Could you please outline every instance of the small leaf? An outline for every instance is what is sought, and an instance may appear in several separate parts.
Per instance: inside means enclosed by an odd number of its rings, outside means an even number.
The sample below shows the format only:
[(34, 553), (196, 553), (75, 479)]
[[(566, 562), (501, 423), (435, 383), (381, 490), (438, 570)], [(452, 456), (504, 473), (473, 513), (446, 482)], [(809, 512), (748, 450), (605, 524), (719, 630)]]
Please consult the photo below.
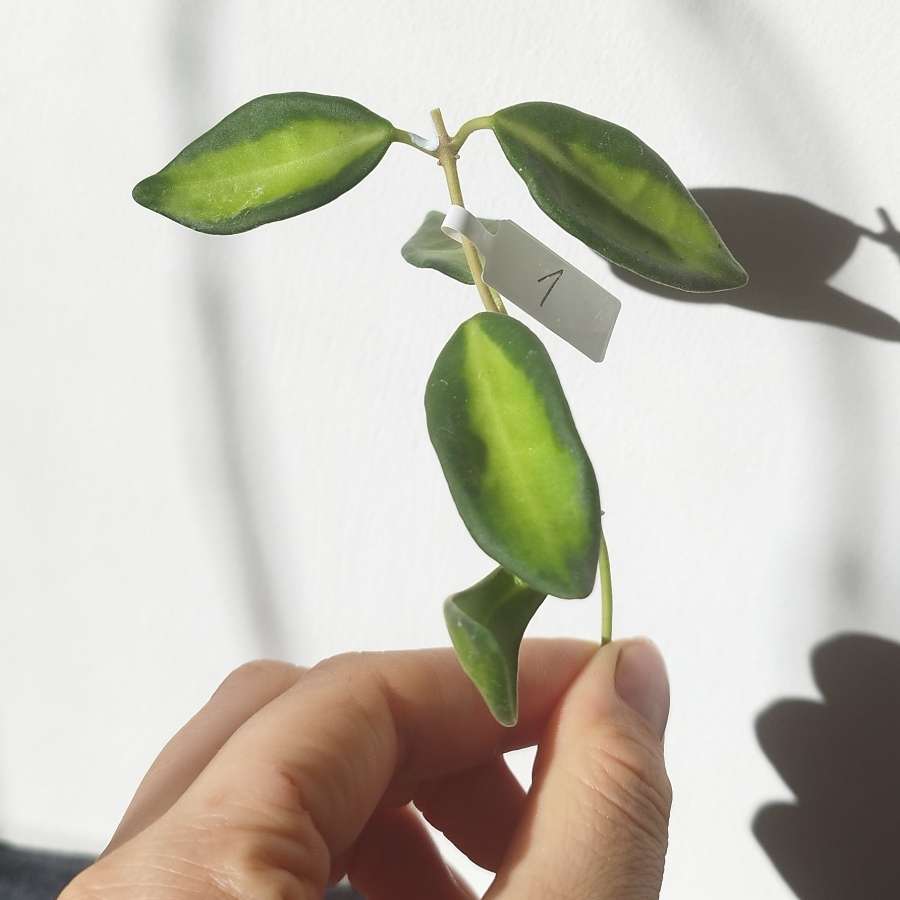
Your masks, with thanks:
[(428, 430), (459, 513), (476, 542), (493, 559), (535, 589), (559, 597), (583, 597), (590, 593), (596, 576), (600, 536), (600, 502), (594, 471), (578, 434), (552, 362), (540, 341), (525, 325), (506, 315), (484, 312), (462, 323), (439, 355), (428, 382), (425, 398)]
[[(438, 211), (429, 211), (414, 235), (401, 247), (401, 254), (406, 261), (415, 267), (435, 269), (456, 280), (469, 285), (474, 284), (461, 244), (448, 236), (440, 229), (445, 213)], [(499, 222), (491, 219), (479, 219), (490, 231), (494, 231)]]
[(709, 219), (662, 158), (627, 129), (565, 106), (544, 102), (529, 102), (502, 109), (493, 116), (493, 128), (505, 155), (527, 185), (535, 201), (550, 218), (608, 260), (653, 281), (684, 290), (700, 292), (734, 289), (747, 283), (747, 274), (730, 253)]
[(515, 725), (518, 717), (517, 686), (519, 648), (525, 629), (546, 596), (499, 567), (492, 573), (472, 587), (449, 597), (444, 603), (444, 616), (452, 642), (462, 668), (478, 689), (496, 720), (506, 726)]
[(391, 123), (349, 99), (307, 93), (287, 93), (262, 96), (243, 105), (181, 151), (164, 169), (138, 183), (132, 196), (140, 204), (199, 231), (217, 234), (237, 233), (322, 206), (354, 186), (375, 167), (390, 145), (394, 131)]

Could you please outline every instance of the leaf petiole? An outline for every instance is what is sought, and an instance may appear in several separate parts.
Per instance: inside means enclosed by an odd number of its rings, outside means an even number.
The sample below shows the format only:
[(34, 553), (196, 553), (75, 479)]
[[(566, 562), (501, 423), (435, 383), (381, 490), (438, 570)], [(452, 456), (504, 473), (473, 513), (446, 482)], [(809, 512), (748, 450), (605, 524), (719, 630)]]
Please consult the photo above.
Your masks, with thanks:
[(437, 158), (438, 142), (434, 139), (425, 138), (413, 132), (395, 127), (393, 133), (393, 141), (405, 144), (430, 156)]
[(451, 149), (457, 153), (469, 136), (475, 131), (484, 129), (493, 130), (493, 116), (483, 116), (471, 119), (464, 123), (450, 142)]

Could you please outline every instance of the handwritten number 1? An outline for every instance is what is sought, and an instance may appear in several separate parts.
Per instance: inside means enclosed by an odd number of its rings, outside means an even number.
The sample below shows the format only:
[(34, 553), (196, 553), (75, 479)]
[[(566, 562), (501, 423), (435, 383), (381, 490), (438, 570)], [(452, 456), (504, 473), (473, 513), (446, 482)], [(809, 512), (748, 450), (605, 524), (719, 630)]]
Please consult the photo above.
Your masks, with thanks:
[(548, 278), (556, 276), (553, 282), (551, 283), (539, 304), (541, 308), (551, 292), (556, 285), (563, 274), (563, 270), (561, 269), (547, 274), (537, 279), (538, 282), (541, 282)]

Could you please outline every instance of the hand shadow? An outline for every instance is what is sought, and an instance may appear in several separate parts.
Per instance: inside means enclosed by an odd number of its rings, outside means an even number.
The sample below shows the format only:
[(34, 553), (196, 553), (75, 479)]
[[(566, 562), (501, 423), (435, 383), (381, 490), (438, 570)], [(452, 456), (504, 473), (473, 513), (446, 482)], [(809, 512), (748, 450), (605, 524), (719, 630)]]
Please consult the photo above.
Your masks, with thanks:
[(885, 230), (875, 233), (831, 212), (793, 196), (736, 188), (699, 188), (691, 192), (710, 217), (726, 244), (750, 275), (750, 283), (745, 288), (708, 294), (684, 292), (658, 285), (617, 266), (611, 266), (617, 277), (646, 291), (666, 298), (695, 303), (723, 303), (781, 318), (817, 322), (888, 341), (900, 341), (900, 323), (896, 318), (831, 286), (827, 282), (851, 256), (862, 235), (889, 246), (900, 257), (900, 233), (893, 226), (885, 210), (879, 210)]
[(794, 699), (780, 701), (766, 710), (757, 721), (757, 735), (763, 750), (796, 797), (795, 803), (773, 803), (761, 808), (752, 824), (755, 836), (789, 886), (800, 900), (877, 900), (900, 897), (900, 645), (874, 636), (846, 633), (817, 646), (812, 655), (812, 670), (824, 702)]

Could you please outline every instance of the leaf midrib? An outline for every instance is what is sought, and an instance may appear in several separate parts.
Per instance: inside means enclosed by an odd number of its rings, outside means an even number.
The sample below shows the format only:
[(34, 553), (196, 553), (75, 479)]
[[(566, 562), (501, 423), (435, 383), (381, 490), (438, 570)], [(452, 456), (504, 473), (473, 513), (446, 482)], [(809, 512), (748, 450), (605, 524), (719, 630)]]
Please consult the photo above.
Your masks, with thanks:
[[(489, 419), (493, 425), (493, 436), (499, 435), (499, 439), (492, 443), (485, 440), (486, 447), (501, 445), (504, 460), (516, 459), (516, 444), (503, 424), (503, 417), (500, 413), (500, 407), (491, 390), (482, 390), (480, 396), (489, 410)], [(519, 495), (527, 497), (531, 522), (538, 522), (538, 530), (541, 534), (543, 547), (554, 547), (558, 544), (554, 539), (554, 534), (540, 514), (542, 508), (541, 504), (535, 502), (534, 494), (527, 489)], [(506, 465), (505, 469), (507, 474), (520, 485), (527, 487), (528, 481), (522, 474), (518, 467)], [(490, 347), (492, 352), (499, 353), (503, 352), (486, 334), (480, 332), (479, 339), (484, 340)], [(554, 554), (562, 572), (566, 572), (566, 559), (558, 554)]]
[[(209, 178), (184, 178), (172, 179), (173, 183), (183, 186), (206, 185), (216, 185), (223, 182), (234, 181), (238, 179), (252, 180), (259, 174), (283, 170), (291, 167), (307, 165), (323, 156), (334, 152), (334, 147), (323, 149), (300, 158), (291, 159), (281, 163), (249, 169), (243, 169), (239, 175), (226, 175)], [(360, 136), (340, 144), (342, 150), (349, 150), (360, 144), (369, 142), (371, 136)], [(335, 170), (335, 174), (339, 173), (354, 161), (353, 157)], [(195, 157), (190, 160), (180, 164), (174, 168), (188, 167), (200, 157)], [(226, 150), (215, 151), (215, 153), (224, 155), (234, 148), (241, 145), (234, 145)], [(247, 142), (248, 147), (256, 142)]]
[(517, 134), (520, 140), (527, 144), (528, 138), (532, 138), (540, 153), (564, 169), (569, 176), (599, 196), (621, 216), (665, 243), (674, 249), (675, 245), (662, 234), (624, 209), (618, 202), (602, 189), (598, 182), (584, 175), (581, 169), (573, 165), (570, 157), (560, 151), (540, 133), (529, 128), (527, 124), (511, 122), (507, 120), (504, 127)]

